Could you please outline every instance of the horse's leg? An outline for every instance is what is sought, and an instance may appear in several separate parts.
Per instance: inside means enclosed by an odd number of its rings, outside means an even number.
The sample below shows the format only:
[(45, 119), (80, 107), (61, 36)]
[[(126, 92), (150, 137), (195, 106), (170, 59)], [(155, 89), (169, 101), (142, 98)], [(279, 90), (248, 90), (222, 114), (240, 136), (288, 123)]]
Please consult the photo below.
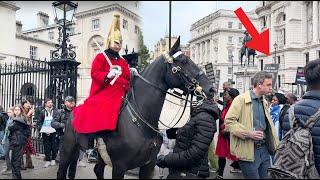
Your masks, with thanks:
[(154, 174), (154, 168), (156, 164), (155, 160), (153, 161), (152, 161), (149, 163), (141, 167), (140, 168), (139, 175), (139, 179), (152, 179)]
[(120, 166), (114, 165), (113, 164), (112, 171), (112, 179), (124, 179), (125, 171), (126, 173), (126, 168)]
[(104, 179), (104, 172), (105, 164), (103, 160), (100, 155), (100, 153), (98, 157), (98, 162), (94, 167), (94, 172), (96, 175), (97, 179)]

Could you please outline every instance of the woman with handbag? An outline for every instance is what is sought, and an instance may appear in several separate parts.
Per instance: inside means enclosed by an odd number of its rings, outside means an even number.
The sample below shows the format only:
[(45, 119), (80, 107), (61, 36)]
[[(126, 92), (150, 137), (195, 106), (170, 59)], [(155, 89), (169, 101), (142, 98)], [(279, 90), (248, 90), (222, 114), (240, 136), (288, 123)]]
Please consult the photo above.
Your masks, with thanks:
[(226, 131), (225, 132), (225, 127), (224, 120), (227, 113), (231, 105), (234, 98), (239, 95), (239, 91), (233, 88), (229, 88), (224, 91), (223, 100), (224, 101), (226, 105), (223, 109), (219, 120), (219, 131), (217, 145), (215, 154), (219, 157), (218, 164), (219, 165), (218, 170), (218, 174), (216, 178), (219, 179), (223, 179), (223, 174), (226, 162), (226, 158), (230, 159), (231, 160), (235, 162), (230, 165), (234, 168), (233, 172), (239, 172), (240, 170), (239, 166), (237, 163), (238, 159), (230, 153), (230, 141), (229, 136), (230, 138), (230, 133)]

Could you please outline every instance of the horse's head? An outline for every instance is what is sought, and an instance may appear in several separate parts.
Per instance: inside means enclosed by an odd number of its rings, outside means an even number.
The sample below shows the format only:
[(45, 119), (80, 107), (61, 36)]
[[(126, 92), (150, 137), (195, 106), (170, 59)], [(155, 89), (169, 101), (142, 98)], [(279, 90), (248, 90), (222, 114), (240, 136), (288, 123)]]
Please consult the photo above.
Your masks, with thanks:
[(187, 56), (182, 53), (180, 49), (180, 36), (176, 42), (171, 49), (169, 53), (162, 54), (164, 55), (167, 66), (167, 72), (165, 78), (165, 80), (169, 88), (178, 88), (182, 90), (186, 93), (188, 92), (195, 95), (199, 95), (204, 93), (208, 99), (214, 97), (215, 89), (213, 85), (202, 70)]

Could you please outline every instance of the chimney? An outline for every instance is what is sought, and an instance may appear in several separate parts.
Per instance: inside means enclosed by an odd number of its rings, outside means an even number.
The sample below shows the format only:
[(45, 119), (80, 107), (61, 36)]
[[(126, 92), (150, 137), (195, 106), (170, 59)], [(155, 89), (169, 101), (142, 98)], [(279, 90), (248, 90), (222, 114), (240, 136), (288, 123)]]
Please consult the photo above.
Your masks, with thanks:
[(22, 25), (21, 21), (16, 21), (16, 33), (22, 33)]
[(49, 15), (43, 12), (39, 11), (37, 15), (37, 27), (39, 27), (48, 26), (49, 20)]

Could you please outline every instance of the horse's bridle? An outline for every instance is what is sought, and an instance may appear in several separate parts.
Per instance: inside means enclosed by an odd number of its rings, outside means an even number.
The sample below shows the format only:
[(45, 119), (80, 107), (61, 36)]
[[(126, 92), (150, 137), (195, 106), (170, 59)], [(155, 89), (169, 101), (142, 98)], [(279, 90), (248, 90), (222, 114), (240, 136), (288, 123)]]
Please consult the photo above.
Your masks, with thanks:
[[(166, 125), (159, 119), (159, 122), (166, 127), (169, 128), (173, 128), (180, 121), (185, 111), (187, 105), (189, 94), (193, 91), (195, 96), (202, 98), (201, 100), (197, 100), (195, 104), (191, 97), (191, 99), (190, 104), (191, 102), (193, 106), (197, 106), (201, 104), (202, 104), (202, 100), (206, 97), (202, 90), (202, 88), (199, 84), (199, 79), (204, 73), (201, 69), (198, 74), (194, 77), (192, 77), (179, 66), (175, 64), (174, 59), (183, 53), (180, 50), (171, 57), (168, 53), (164, 53), (163, 55), (165, 59), (165, 63), (167, 63), (173, 74), (177, 74), (181, 80), (183, 80), (188, 91), (186, 97), (186, 99), (181, 98), (181, 97), (169, 92), (161, 87), (158, 86), (153, 83), (152, 83), (143, 77), (137, 72), (132, 73), (138, 77), (146, 83), (164, 92), (180, 99), (185, 100), (184, 110), (183, 111), (179, 119), (175, 124), (173, 127), (169, 127)], [(136, 112), (134, 109), (131, 104), (127, 98), (127, 97), (124, 98), (128, 104), (127, 108), (129, 113), (132, 118), (133, 122), (139, 126), (137, 119), (138, 118), (150, 128), (154, 131), (162, 135), (162, 131), (161, 133), (158, 128), (153, 127), (150, 123), (148, 123), (140, 112), (140, 111), (136, 102), (133, 84), (131, 87), (131, 93), (133, 100), (134, 103), (137, 109)], [(168, 83), (170, 84), (170, 82), (166, 82)], [(169, 86), (170, 89), (170, 85)]]
[[(204, 75), (204, 73), (201, 69), (195, 77), (190, 76), (185, 70), (175, 63), (175, 58), (176, 58), (182, 54), (182, 53), (183, 52), (179, 51), (177, 52), (171, 56), (167, 53), (164, 53), (162, 54), (165, 59), (165, 63), (167, 63), (169, 70), (171, 67), (171, 70), (173, 74), (177, 74), (182, 81), (183, 82), (185, 82), (185, 87), (187, 88), (188, 92), (189, 93), (193, 91), (195, 96), (200, 97), (203, 99), (206, 98), (205, 94), (203, 93), (202, 88), (199, 84), (199, 80), (202, 75)], [(172, 88), (172, 85), (170, 85), (170, 82), (166, 82), (169, 83), (169, 88)]]

